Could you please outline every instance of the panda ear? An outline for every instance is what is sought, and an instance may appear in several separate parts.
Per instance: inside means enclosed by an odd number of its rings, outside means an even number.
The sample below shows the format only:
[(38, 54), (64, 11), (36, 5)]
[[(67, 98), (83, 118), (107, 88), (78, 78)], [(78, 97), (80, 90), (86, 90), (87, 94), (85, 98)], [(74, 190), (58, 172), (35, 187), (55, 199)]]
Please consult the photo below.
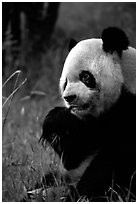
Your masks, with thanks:
[(75, 48), (75, 45), (79, 42), (75, 41), (77, 40), (71, 39), (69, 43), (69, 49), (68, 47), (69, 52), (74, 46)]
[(106, 29), (105, 29), (102, 34), (103, 46), (103, 50), (106, 52), (108, 52), (112, 54), (115, 50), (119, 55), (121, 58), (122, 52), (122, 51), (128, 49), (129, 43), (128, 39), (126, 35), (121, 29), (114, 27), (110, 27)]

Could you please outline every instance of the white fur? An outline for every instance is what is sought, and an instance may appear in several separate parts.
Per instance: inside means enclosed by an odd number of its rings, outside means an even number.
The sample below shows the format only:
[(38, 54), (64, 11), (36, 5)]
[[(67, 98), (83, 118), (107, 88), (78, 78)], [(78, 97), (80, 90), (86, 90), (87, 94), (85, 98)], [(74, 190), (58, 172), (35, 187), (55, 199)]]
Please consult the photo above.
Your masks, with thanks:
[(123, 51), (122, 59), (121, 64), (122, 71), (124, 78), (125, 82), (124, 82), (126, 87), (127, 87), (129, 91), (135, 94), (136, 92), (136, 49), (135, 49), (131, 47), (129, 47), (129, 49), (125, 51)]

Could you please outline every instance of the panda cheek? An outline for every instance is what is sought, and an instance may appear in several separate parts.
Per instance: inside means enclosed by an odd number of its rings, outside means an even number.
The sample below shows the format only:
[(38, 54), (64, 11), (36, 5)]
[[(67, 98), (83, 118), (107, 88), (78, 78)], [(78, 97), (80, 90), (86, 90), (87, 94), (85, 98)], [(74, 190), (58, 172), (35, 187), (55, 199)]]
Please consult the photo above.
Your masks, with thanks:
[(88, 89), (83, 89), (83, 91), (81, 91), (79, 95), (79, 99), (80, 103), (81, 103), (85, 104), (90, 102), (90, 101), (93, 96), (93, 95), (89, 89), (87, 88)]

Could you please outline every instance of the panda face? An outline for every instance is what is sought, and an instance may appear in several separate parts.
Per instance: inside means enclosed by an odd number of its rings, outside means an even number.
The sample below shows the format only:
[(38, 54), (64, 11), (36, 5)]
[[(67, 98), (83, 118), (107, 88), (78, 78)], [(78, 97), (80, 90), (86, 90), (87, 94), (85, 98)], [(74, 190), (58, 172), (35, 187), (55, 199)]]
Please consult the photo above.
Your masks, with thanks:
[(110, 54), (112, 53), (107, 53), (103, 50), (102, 43), (102, 39), (89, 39), (80, 42), (72, 49), (66, 59), (60, 81), (60, 86), (61, 94), (64, 100), (66, 107), (70, 108), (71, 112), (80, 117), (90, 114), (94, 116), (99, 116), (99, 114), (112, 106), (117, 100), (119, 98), (123, 82), (123, 78), (120, 66), (120, 59), (116, 53)]

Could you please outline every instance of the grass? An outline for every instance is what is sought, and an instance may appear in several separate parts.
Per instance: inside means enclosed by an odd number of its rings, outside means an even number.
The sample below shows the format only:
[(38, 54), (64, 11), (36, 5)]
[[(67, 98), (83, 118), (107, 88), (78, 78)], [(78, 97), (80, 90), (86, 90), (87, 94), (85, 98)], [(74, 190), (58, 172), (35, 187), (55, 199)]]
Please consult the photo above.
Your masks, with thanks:
[(24, 101), (17, 99), (15, 95), (16, 91), (21, 91), (21, 85), (25, 84), (25, 80), (17, 87), (16, 87), (20, 71), (15, 73), (9, 77), (3, 88), (5, 88), (6, 84), (9, 82), (10, 78), (17, 74), (17, 79), (16, 77), (14, 89), (8, 98), (3, 98), (3, 142), (2, 160), (3, 172), (3, 201), (20, 201), (26, 191), (35, 187), (36, 181), (40, 181), (42, 176), (51, 169), (56, 167), (55, 156), (52, 150), (48, 147), (45, 151), (42, 147), (38, 142), (41, 134), (41, 127), (44, 115), (43, 110), (45, 104), (45, 100), (39, 101), (30, 100)]

